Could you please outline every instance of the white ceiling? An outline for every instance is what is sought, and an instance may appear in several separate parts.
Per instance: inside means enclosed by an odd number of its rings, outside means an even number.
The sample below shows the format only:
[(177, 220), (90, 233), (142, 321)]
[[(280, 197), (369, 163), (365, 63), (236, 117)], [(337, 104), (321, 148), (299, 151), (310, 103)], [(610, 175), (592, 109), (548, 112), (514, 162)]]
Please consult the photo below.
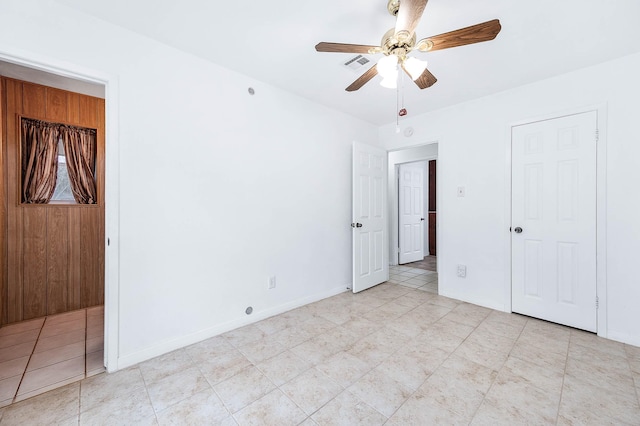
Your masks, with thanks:
[[(393, 27), (395, 20), (386, 10), (386, 0), (339, 0), (270, 2), (263, 0), (229, 1), (209, 0), (56, 0), (59, 2), (234, 70), (378, 125), (396, 121), (396, 91), (379, 87), (379, 76), (357, 91), (349, 94), (343, 89), (360, 75), (340, 65), (355, 55), (315, 52), (314, 45), (321, 41), (377, 45), (385, 31)], [(429, 69), (439, 80), (432, 88), (421, 90), (407, 80), (402, 95), (409, 115), (416, 115), (640, 51), (640, 0), (430, 0), (416, 30), (418, 39), (497, 18), (501, 20), (502, 31), (494, 41), (429, 53), (414, 53), (429, 62)]]

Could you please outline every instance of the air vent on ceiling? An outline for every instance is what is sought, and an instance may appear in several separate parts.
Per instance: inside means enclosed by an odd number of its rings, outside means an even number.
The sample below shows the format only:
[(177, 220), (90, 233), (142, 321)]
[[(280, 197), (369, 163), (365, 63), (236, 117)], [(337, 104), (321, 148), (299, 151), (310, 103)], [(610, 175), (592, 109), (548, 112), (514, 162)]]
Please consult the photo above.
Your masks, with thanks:
[(356, 72), (360, 72), (365, 66), (371, 62), (370, 60), (362, 55), (357, 55), (344, 63), (342, 64), (346, 67)]

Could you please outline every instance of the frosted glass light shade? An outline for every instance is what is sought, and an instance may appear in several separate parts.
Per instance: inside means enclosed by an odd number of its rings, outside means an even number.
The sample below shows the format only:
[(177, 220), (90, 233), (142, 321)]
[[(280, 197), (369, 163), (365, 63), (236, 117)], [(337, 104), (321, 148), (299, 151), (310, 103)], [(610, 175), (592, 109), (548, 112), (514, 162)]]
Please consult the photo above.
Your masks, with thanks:
[(380, 58), (377, 64), (377, 72), (384, 78), (393, 77), (394, 73), (397, 76), (398, 57), (394, 55), (384, 56)]
[(396, 70), (395, 74), (396, 75), (392, 77), (390, 76), (384, 77), (380, 83), (381, 86), (387, 88), (393, 89), (397, 88), (397, 77), (398, 73)]
[(405, 60), (403, 65), (405, 70), (406, 70), (414, 81), (420, 77), (425, 70), (427, 66), (427, 62), (419, 60), (413, 57), (410, 57)]

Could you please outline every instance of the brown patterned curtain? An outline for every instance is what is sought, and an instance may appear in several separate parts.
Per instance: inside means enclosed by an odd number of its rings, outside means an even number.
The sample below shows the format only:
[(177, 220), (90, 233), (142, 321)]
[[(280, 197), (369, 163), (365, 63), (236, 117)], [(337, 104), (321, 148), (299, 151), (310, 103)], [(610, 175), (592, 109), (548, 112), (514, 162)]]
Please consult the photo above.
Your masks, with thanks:
[(55, 190), (57, 175), (57, 166), (58, 124), (23, 118), (21, 122), (22, 132), (22, 202), (27, 203), (44, 204), (49, 202)]
[(63, 125), (59, 125), (59, 129), (60, 135), (63, 141), (67, 166), (72, 192), (77, 203), (82, 204), (96, 204), (97, 200), (97, 195), (95, 175), (96, 143), (96, 130)]

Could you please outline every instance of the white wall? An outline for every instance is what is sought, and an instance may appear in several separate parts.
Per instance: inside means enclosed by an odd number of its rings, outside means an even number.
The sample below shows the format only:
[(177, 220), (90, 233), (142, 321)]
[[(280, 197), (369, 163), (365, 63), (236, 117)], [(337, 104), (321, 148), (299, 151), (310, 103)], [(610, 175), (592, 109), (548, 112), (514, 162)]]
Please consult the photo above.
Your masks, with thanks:
[[(107, 137), (107, 158), (111, 143), (119, 142), (119, 165), (107, 164), (107, 172), (120, 170), (118, 176), (107, 177), (107, 186), (119, 181), (119, 235), (109, 235), (113, 247), (119, 248), (119, 287), (118, 306), (106, 306), (112, 315), (117, 314), (117, 363), (110, 368), (120, 368), (249, 322), (345, 290), (351, 281), (351, 141), (377, 143), (377, 129), (373, 126), (142, 37), (45, 0), (0, 0), (0, 51), (22, 52), (26, 58), (36, 57), (115, 76), (119, 89), (117, 96), (117, 125)], [(277, 289), (267, 290), (268, 276), (277, 275)], [(244, 315), (247, 306), (255, 308), (252, 317)], [(246, 89), (254, 87), (257, 94), (250, 96)]]
[[(640, 194), (633, 184), (640, 181), (640, 133), (638, 128), (640, 89), (637, 79), (640, 74), (640, 53), (616, 60), (406, 120), (406, 125), (415, 128), (413, 141), (438, 140), (439, 290), (443, 295), (502, 310), (510, 310), (509, 275), (509, 160), (510, 126), (515, 123), (581, 108), (606, 104), (607, 117), (599, 117), (602, 143), (606, 143), (606, 188), (600, 195), (600, 201), (604, 203), (606, 240), (606, 271), (601, 271), (608, 293), (599, 295), (606, 300), (606, 329), (598, 331), (609, 338), (640, 346), (640, 287), (637, 275), (630, 267), (636, 264), (640, 251)], [(380, 128), (380, 141), (388, 150), (410, 145), (407, 139), (395, 133), (395, 123)], [(456, 264), (467, 264), (467, 278), (456, 278)], [(466, 197), (458, 198), (455, 191), (458, 186), (466, 186)]]

